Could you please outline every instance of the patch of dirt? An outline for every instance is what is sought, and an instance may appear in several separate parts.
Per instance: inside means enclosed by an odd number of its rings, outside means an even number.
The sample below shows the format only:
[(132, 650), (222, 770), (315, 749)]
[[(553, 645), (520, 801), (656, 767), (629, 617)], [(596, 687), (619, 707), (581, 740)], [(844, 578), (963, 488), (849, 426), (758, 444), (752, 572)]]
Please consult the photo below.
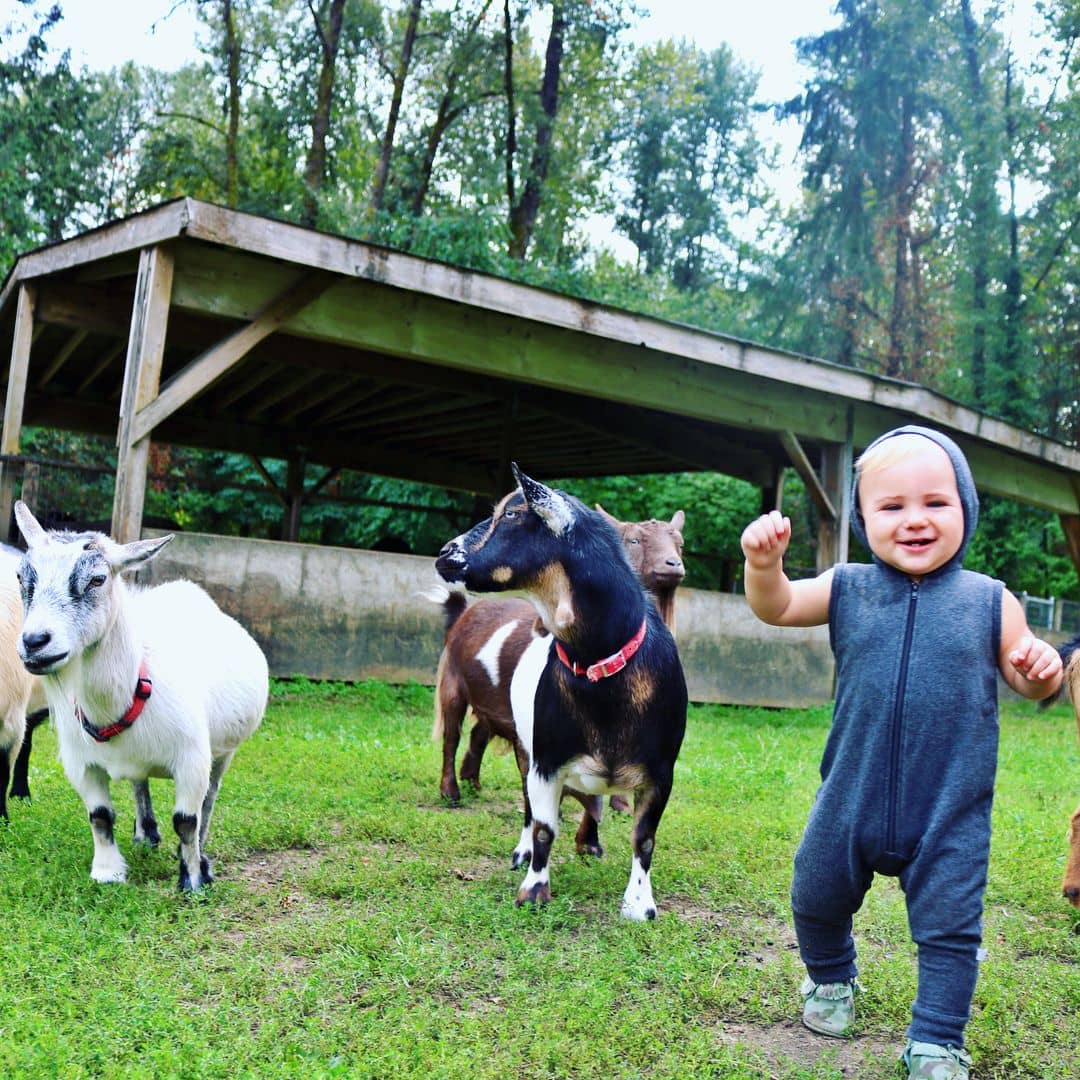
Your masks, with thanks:
[(768, 916), (755, 916), (742, 911), (733, 912), (706, 908), (686, 896), (674, 895), (663, 900), (660, 905), (663, 912), (668, 912), (688, 921), (703, 923), (743, 942), (745, 959), (759, 967), (775, 961), (786, 952), (797, 951), (797, 942), (793, 928), (781, 919)]
[(719, 1041), (726, 1045), (749, 1049), (761, 1055), (769, 1071), (761, 1073), (762, 1077), (779, 1077), (790, 1071), (791, 1065), (831, 1067), (842, 1076), (865, 1080), (896, 1077), (901, 1045), (875, 1037), (856, 1037), (850, 1040), (831, 1039), (815, 1035), (803, 1027), (798, 1021), (792, 1020), (780, 1024), (760, 1025), (741, 1023), (726, 1023), (717, 1032)]
[(228, 878), (243, 881), (257, 892), (269, 892), (297, 872), (304, 874), (318, 868), (323, 856), (319, 851), (309, 848), (290, 848), (255, 852), (245, 859), (228, 862)]

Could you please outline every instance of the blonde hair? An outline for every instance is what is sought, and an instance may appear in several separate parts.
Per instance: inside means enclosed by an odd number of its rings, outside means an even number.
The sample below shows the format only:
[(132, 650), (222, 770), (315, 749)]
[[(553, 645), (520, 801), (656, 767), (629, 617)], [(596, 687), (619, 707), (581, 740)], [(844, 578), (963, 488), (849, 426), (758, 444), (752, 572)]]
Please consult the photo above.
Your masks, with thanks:
[(856, 476), (860, 478), (866, 474), (882, 470), (898, 463), (929, 446), (936, 447), (948, 458), (946, 451), (935, 442), (926, 436), (911, 432), (907, 432), (888, 437), (871, 445), (857, 460), (855, 464)]

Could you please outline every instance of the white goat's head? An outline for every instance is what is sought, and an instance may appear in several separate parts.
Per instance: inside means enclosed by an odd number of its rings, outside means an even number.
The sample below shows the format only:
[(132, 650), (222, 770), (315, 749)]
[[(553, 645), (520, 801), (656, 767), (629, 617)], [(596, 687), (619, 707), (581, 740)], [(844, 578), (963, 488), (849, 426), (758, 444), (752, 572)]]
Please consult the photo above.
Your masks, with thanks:
[(19, 656), (28, 670), (37, 675), (55, 674), (71, 659), (101, 641), (112, 623), (117, 576), (152, 558), (172, 539), (172, 535), (120, 545), (102, 533), (49, 533), (43, 529), (24, 502), (15, 503), (16, 521), (28, 547), (19, 568), (24, 614), (22, 634), (18, 646)]

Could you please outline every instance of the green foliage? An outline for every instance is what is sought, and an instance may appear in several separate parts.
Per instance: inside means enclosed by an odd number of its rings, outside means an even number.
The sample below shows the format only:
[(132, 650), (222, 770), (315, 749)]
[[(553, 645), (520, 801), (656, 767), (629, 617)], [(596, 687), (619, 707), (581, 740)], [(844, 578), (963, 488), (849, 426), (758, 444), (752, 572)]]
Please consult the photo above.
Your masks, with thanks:
[(987, 496), (982, 500), (978, 527), (965, 561), (965, 566), (1003, 580), (1015, 592), (1025, 592), (1039, 597), (1055, 596), (1080, 601), (1080, 585), (1066, 545), (1059, 518), (1055, 515), (1021, 506), (1009, 500)]
[[(552, 858), (552, 904), (540, 911), (512, 906), (522, 874), (509, 868), (509, 852), (520, 827), (520, 784), (512, 756), (487, 756), (481, 789), (452, 811), (438, 798), (438, 753), (429, 738), (433, 692), (428, 687), (290, 681), (275, 682), (268, 716), (225, 777), (209, 840), (217, 882), (197, 899), (177, 894), (174, 844), (137, 852), (130, 841), (131, 801), (117, 783), (118, 840), (129, 862), (129, 884), (103, 887), (88, 880), (91, 842), (84, 809), (61, 772), (51, 728), (38, 729), (30, 775), (33, 803), (14, 802), (10, 826), (0, 829), (0, 905), (3, 909), (0, 1072), (13, 1080), (50, 1076), (203, 1080), (350, 1077), (762, 1077), (821, 1080), (894, 1074), (915, 987), (915, 958), (898, 887), (878, 878), (855, 924), (863, 984), (856, 1041), (850, 1046), (796, 1034), (800, 969), (789, 915), (790, 862), (812, 801), (830, 711), (693, 706), (652, 870), (659, 915), (651, 925), (629, 923), (617, 913), (629, 866), (631, 821), (608, 812), (601, 826), (605, 857), (581, 860), (571, 853), (577, 804), (567, 802)], [(1028, 1080), (1069, 1075), (1080, 1038), (1080, 943), (1078, 914), (1060, 898), (1065, 822), (1075, 803), (1076, 738), (1068, 710), (1019, 704), (1005, 709), (984, 932), (990, 958), (982, 966), (968, 1038), (982, 1080)], [(170, 805), (171, 784), (151, 783), (160, 810)]]
[[(318, 227), (588, 299), (907, 378), (1075, 446), (1080, 428), (1080, 224), (1080, 104), (1077, 0), (1044, 4), (1043, 55), (1023, 70), (1005, 47), (1002, 7), (957, 0), (841, 0), (834, 29), (798, 44), (807, 77), (803, 93), (778, 111), (803, 122), (802, 199), (782, 215), (763, 182), (771, 151), (762, 142), (757, 78), (726, 47), (709, 53), (683, 42), (632, 48), (625, 32), (638, 15), (625, 0), (499, 5), (483, 0), (423, 7), (380, 211), (369, 206), (405, 24), (405, 5), (348, 0), (336, 61), (325, 174), (315, 202)], [(306, 212), (304, 174), (323, 59), (321, 31), (328, 0), (243, 0), (230, 6), (240, 52), (235, 78), (227, 62), (224, 4), (199, 3), (201, 61), (169, 74), (126, 66), (110, 73), (75, 71), (48, 44), (59, 10), (19, 0), (0, 36), (0, 273), (19, 252), (179, 194), (227, 202), (252, 211), (296, 222)], [(364, 545), (394, 537), (427, 553), (478, 509), (466, 498), (385, 479), (343, 475), (306, 509), (304, 539)], [(163, 447), (161, 477), (148, 493), (147, 512), (185, 527), (258, 536), (278, 536), (283, 508), (247, 459)], [(727, 585), (738, 572), (738, 530), (757, 509), (755, 494), (731, 480), (688, 474), (573, 484), (607, 503), (640, 488), (627, 505), (643, 516), (680, 505), (687, 511), (691, 582)], [(1037, 511), (990, 510), (971, 557), (1019, 591), (1077, 594), (1057, 524)], [(511, 183), (518, 199), (537, 158), (548, 21), (557, 8), (566, 21), (558, 96), (535, 230), (525, 260), (511, 259)], [(813, 567), (816, 523), (796, 484), (794, 563)], [(100, 521), (108, 482), (98, 477), (64, 500)], [(47, 456), (81, 455), (76, 444), (36, 433), (23, 448)], [(628, 261), (611, 250), (617, 235), (631, 238), (638, 256)], [(513, 100), (507, 95), (507, 29), (511, 37)], [(228, 123), (233, 94), (239, 106), (235, 143)], [(112, 451), (105, 446), (93, 461), (108, 466)], [(281, 485), (285, 465), (265, 464)]]

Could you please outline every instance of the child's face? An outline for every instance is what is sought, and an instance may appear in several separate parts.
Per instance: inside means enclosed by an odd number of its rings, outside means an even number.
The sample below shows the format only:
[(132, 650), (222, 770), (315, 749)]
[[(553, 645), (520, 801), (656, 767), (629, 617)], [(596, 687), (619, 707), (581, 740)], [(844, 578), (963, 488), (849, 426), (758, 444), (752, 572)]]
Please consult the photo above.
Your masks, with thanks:
[(916, 579), (946, 564), (960, 549), (964, 533), (964, 514), (952, 464), (946, 452), (934, 442), (920, 438), (921, 446), (917, 446), (901, 460), (861, 476), (859, 482), (859, 503), (870, 548), (881, 560)]

